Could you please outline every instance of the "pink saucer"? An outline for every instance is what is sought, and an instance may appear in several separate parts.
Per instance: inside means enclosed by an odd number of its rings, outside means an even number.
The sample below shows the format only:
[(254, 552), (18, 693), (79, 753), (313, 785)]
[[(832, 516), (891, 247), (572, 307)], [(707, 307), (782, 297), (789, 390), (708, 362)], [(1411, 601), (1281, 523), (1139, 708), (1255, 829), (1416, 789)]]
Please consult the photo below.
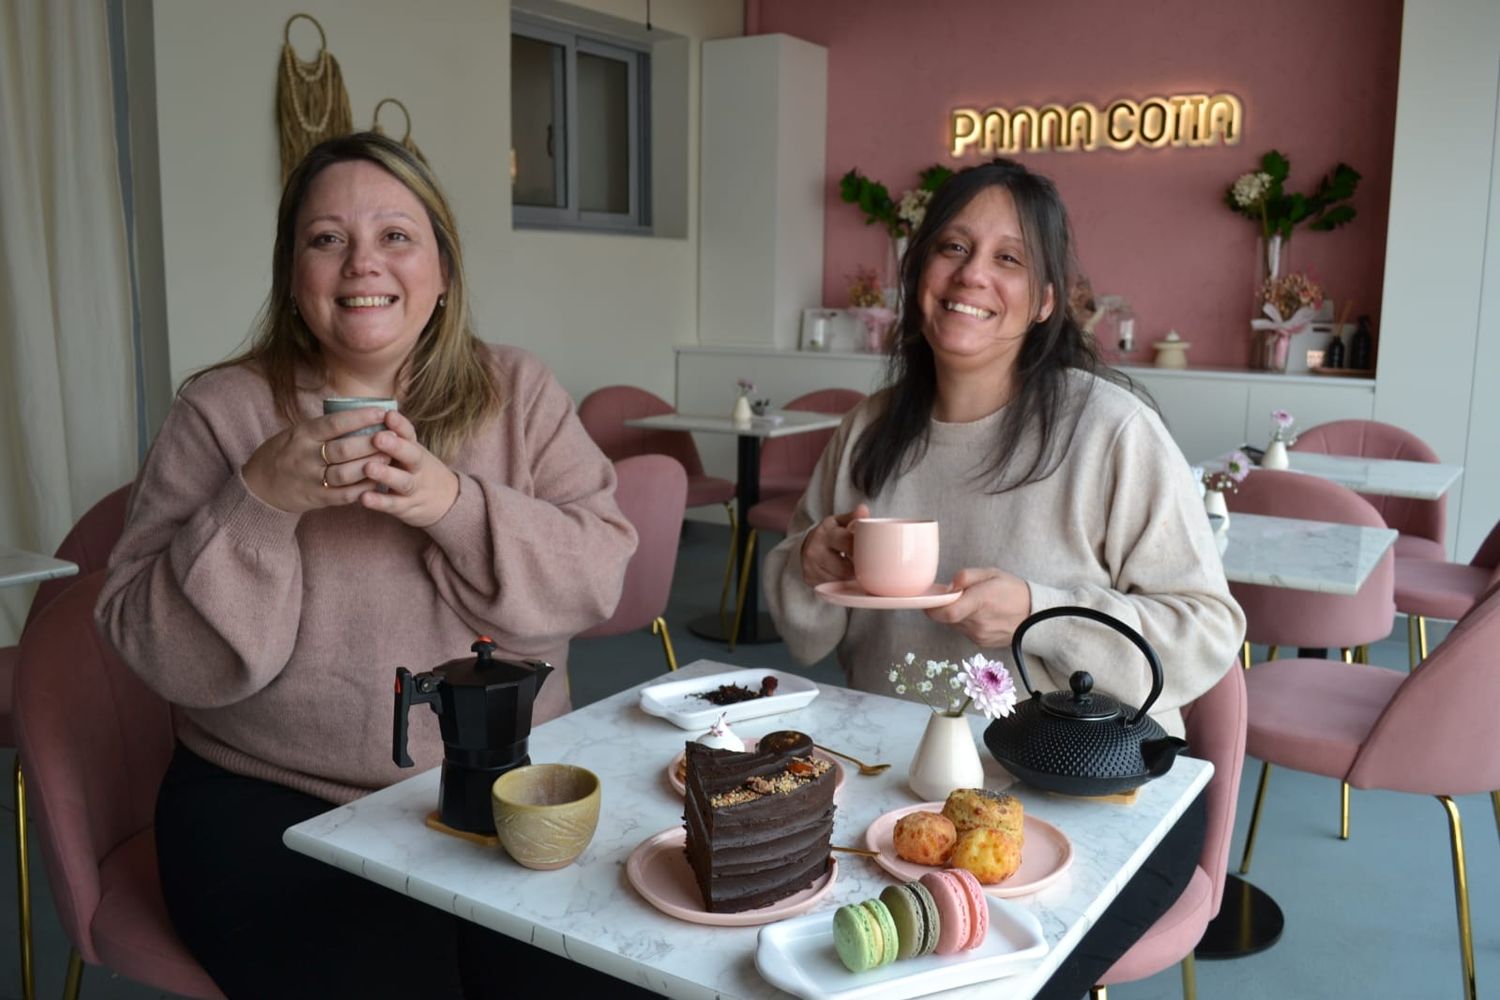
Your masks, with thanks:
[(631, 884), (647, 902), (668, 915), (690, 922), (719, 926), (752, 926), (772, 923), (807, 911), (831, 890), (837, 876), (837, 859), (831, 858), (828, 872), (806, 889), (762, 908), (734, 913), (714, 913), (706, 910), (684, 850), (685, 830), (679, 825), (649, 837), (636, 848), (627, 860), (626, 875)]
[[(1023, 820), (1023, 845), (1021, 866), (1011, 877), (999, 883), (983, 887), (986, 894), (1004, 899), (1036, 892), (1058, 880), (1071, 864), (1073, 853), (1072, 843), (1063, 832), (1053, 825), (1026, 813)], [(876, 863), (903, 881), (913, 881), (936, 868), (903, 860), (895, 852), (893, 833), (896, 821), (908, 813), (919, 811), (941, 812), (944, 802), (928, 802), (892, 810), (876, 818), (866, 831), (866, 847), (879, 852)]]
[(817, 585), (815, 590), (819, 597), (828, 602), (840, 606), (861, 609), (899, 610), (904, 609), (925, 609), (945, 606), (958, 600), (964, 591), (952, 589), (949, 584), (934, 584), (921, 594), (909, 597), (883, 597), (870, 595), (853, 580), (833, 581)]

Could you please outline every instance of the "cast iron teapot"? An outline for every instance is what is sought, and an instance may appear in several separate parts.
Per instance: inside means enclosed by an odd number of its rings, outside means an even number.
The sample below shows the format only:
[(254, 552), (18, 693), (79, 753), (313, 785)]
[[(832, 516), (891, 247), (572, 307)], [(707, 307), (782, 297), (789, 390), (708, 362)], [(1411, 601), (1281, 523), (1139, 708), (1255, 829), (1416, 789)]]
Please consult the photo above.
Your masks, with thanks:
[[(1140, 634), (1112, 616), (1089, 608), (1065, 606), (1045, 610), (1027, 617), (1013, 633), (1012, 657), (1030, 698), (1018, 704), (1012, 715), (994, 720), (984, 733), (984, 742), (997, 761), (1019, 779), (1041, 789), (1073, 795), (1096, 796), (1127, 791), (1167, 772), (1186, 741), (1169, 735), (1147, 714), (1161, 693), (1164, 677), (1157, 654)], [(1026, 670), (1022, 638), (1032, 626), (1048, 619), (1065, 616), (1081, 617), (1107, 625), (1131, 640), (1146, 658), (1153, 678), (1149, 695), (1139, 710), (1123, 705), (1114, 697), (1093, 690), (1093, 677), (1084, 669), (1070, 674), (1070, 691), (1043, 692), (1033, 689)]]

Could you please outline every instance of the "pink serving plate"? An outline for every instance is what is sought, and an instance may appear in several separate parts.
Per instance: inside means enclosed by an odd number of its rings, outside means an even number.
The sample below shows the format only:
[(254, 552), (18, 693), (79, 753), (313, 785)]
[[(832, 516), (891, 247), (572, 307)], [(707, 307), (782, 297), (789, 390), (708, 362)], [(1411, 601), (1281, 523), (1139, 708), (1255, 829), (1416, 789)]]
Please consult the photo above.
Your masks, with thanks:
[[(1011, 877), (1000, 883), (984, 886), (987, 894), (1003, 898), (1023, 895), (1039, 891), (1059, 879), (1071, 864), (1073, 853), (1071, 842), (1063, 832), (1056, 827), (1027, 813), (1023, 821), (1022, 865)], [(893, 832), (896, 821), (906, 814), (919, 811), (941, 812), (944, 802), (929, 802), (894, 809), (876, 818), (866, 832), (866, 847), (879, 852), (876, 862), (892, 874), (905, 881), (913, 881), (935, 868), (901, 859), (896, 853), (893, 841)]]

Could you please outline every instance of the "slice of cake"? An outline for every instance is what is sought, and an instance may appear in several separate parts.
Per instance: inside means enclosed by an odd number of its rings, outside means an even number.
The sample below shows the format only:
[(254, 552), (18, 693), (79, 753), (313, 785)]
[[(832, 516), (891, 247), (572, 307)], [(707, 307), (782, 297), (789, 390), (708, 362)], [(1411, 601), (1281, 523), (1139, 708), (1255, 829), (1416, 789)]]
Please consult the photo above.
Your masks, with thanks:
[(807, 888), (824, 875), (829, 868), (835, 779), (830, 761), (812, 756), (812, 739), (801, 733), (785, 731), (765, 735), (753, 751), (741, 752), (712, 749), (697, 743), (687, 743), (685, 807), (686, 853), (708, 912), (739, 912), (763, 907)]

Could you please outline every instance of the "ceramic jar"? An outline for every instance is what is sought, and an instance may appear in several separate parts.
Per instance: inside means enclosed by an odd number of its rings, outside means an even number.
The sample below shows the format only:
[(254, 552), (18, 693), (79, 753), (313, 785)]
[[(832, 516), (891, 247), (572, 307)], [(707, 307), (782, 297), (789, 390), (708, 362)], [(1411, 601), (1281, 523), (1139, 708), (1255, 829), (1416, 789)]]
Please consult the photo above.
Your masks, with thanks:
[(1277, 438), (1270, 441), (1266, 448), (1260, 464), (1261, 468), (1277, 470), (1284, 470), (1289, 468), (1289, 458), (1285, 444), (1281, 439)]
[(1221, 525), (1221, 530), (1227, 528), (1230, 516), (1225, 498), (1221, 491), (1209, 489), (1204, 493), (1204, 506), (1207, 513), (1223, 518)]
[(736, 400), (730, 417), (736, 425), (747, 426), (751, 423), (753, 416), (752, 406), (747, 396), (741, 395)]
[(908, 785), (924, 801), (943, 801), (954, 788), (983, 788), (984, 780), (983, 765), (977, 749), (977, 743), (966, 717), (932, 713), (909, 769)]

